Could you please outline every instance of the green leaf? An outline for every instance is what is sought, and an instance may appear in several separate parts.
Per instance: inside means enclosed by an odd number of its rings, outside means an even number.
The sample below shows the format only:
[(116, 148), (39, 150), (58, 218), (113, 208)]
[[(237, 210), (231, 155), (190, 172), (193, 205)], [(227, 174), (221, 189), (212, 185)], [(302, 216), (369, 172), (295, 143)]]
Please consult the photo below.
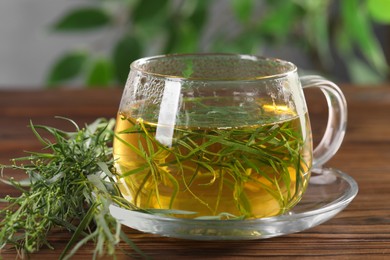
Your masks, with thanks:
[(56, 85), (65, 81), (72, 79), (77, 76), (81, 73), (83, 69), (88, 57), (87, 53), (83, 52), (69, 52), (60, 57), (55, 63), (52, 67), (51, 71), (49, 73), (48, 79), (47, 81), (50, 86)]
[(346, 34), (341, 31), (338, 31), (336, 37), (336, 41), (337, 49), (339, 53), (343, 60), (347, 61), (346, 66), (351, 82), (358, 84), (375, 84), (380, 82), (384, 80), (382, 75), (381, 76), (365, 63), (354, 56), (353, 48), (351, 40)]
[(192, 24), (184, 21), (179, 25), (178, 24), (177, 37), (175, 43), (174, 43), (172, 51), (176, 52), (177, 53), (192, 53), (197, 51), (198, 47), (198, 35), (196, 30)]
[(367, 2), (366, 2), (368, 10), (374, 21), (381, 23), (390, 24), (390, 1), (388, 0), (367, 0)]
[(155, 17), (163, 15), (166, 16), (165, 12), (167, 11), (167, 5), (169, 2), (169, 0), (140, 0), (133, 10), (132, 13), (132, 19), (134, 23), (145, 22), (147, 22), (154, 19)]
[[(263, 35), (265, 35), (271, 38), (271, 40), (280, 41), (288, 37), (289, 33), (291, 32), (291, 28), (294, 26), (297, 21), (301, 11), (299, 7), (290, 1), (280, 3), (275, 2), (275, 6), (272, 7), (272, 9), (268, 10), (263, 19), (261, 19), (258, 29), (258, 32)], [(285, 17), (282, 20), (281, 17)]]
[(336, 31), (335, 29), (335, 34), (334, 38), (335, 40), (336, 50), (340, 53), (338, 54), (344, 58), (349, 55), (350, 56), (352, 55), (353, 49), (351, 39), (345, 32), (345, 29), (340, 26)]
[(190, 22), (195, 28), (200, 33), (204, 27), (206, 23), (208, 17), (208, 13), (210, 9), (209, 6), (211, 2), (211, 1), (198, 0), (194, 11), (188, 18), (188, 22)]
[(254, 4), (253, 0), (231, 0), (231, 3), (234, 13), (239, 20), (244, 23), (249, 21), (251, 17), (252, 12), (254, 8)]
[(346, 0), (342, 2), (342, 12), (343, 18), (345, 25), (344, 31), (349, 34), (349, 35), (366, 59), (374, 68), (378, 73), (382, 74), (386, 74), (388, 70), (388, 66), (383, 51), (379, 42), (372, 30), (370, 23), (364, 9), (357, 1), (353, 0)]
[(348, 61), (348, 68), (347, 66), (352, 82), (353, 82), (357, 84), (378, 84), (384, 80), (384, 79), (369, 66), (363, 62), (357, 59), (350, 58)]
[(144, 253), (136, 246), (136, 244), (127, 237), (126, 233), (121, 230), (120, 233), (120, 238), (126, 243), (135, 251), (144, 259), (152, 259)]
[[(60, 259), (63, 259), (66, 255), (67, 253), (74, 244), (77, 243), (79, 237), (88, 226), (91, 222), (94, 216), (94, 212), (95, 212), (99, 204), (95, 203), (88, 209), (88, 211), (78, 226), (76, 230), (73, 234), (71, 239), (69, 241), (65, 248), (62, 252), (60, 256)], [(92, 233), (91, 236), (93, 236), (96, 234)]]
[(121, 84), (125, 84), (129, 71), (129, 67), (131, 62), (141, 57), (142, 49), (138, 39), (130, 35), (125, 35), (122, 39), (121, 38), (115, 47), (113, 54), (113, 58), (116, 76)]
[(111, 177), (111, 178), (114, 177), (110, 170), (109, 169), (107, 163), (103, 162), (97, 162), (98, 167), (99, 166), (106, 176)]
[(187, 18), (179, 17), (172, 17), (175, 19), (168, 19), (165, 23), (163, 30), (165, 30), (167, 38), (163, 50), (164, 53), (175, 53), (194, 52), (198, 51), (198, 44), (201, 37), (201, 33), (203, 32), (206, 21), (208, 9), (207, 9), (209, 1), (197, 1), (196, 4), (195, 9)]
[(99, 87), (108, 86), (111, 82), (113, 79), (113, 66), (110, 60), (103, 58), (99, 58), (94, 61), (88, 74), (86, 84), (90, 87)]
[(108, 25), (110, 21), (110, 18), (107, 13), (103, 10), (99, 8), (91, 7), (86, 7), (72, 10), (64, 16), (58, 21), (53, 25), (53, 29), (57, 31), (77, 31), (93, 29), (99, 28), (103, 26)]
[(332, 60), (330, 48), (329, 31), (329, 16), (323, 13), (327, 13), (330, 2), (328, 1), (310, 1), (318, 3), (315, 5), (311, 4), (310, 11), (306, 14), (304, 22), (307, 36), (312, 46), (318, 53), (321, 63), (327, 67), (332, 66)]

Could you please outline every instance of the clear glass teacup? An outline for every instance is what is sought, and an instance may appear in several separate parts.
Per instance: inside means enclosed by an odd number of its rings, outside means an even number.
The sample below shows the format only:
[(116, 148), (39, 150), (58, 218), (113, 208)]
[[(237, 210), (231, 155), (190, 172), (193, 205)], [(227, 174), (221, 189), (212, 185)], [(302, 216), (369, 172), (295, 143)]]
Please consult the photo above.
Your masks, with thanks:
[[(295, 64), (283, 60), (246, 55), (226, 54), (184, 54), (149, 57), (133, 62), (119, 108), (113, 146), (119, 186), (123, 195), (127, 200), (140, 209), (156, 211), (180, 218), (221, 219), (236, 219), (261, 218), (283, 214), (299, 202), (308, 185), (311, 171), (315, 168), (319, 168), (333, 156), (340, 146), (345, 133), (347, 112), (345, 99), (339, 88), (333, 83), (317, 76), (307, 76), (299, 78)], [(313, 151), (311, 128), (303, 88), (318, 87), (325, 94), (329, 110), (329, 118), (324, 137)]]

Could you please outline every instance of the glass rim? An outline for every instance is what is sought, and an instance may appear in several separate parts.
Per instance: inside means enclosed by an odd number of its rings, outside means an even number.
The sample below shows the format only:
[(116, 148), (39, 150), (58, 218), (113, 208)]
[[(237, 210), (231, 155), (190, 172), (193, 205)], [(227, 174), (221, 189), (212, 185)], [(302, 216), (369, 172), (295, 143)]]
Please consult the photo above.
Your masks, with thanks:
[[(269, 57), (257, 55), (246, 54), (224, 53), (183, 53), (179, 54), (168, 54), (158, 55), (140, 58), (133, 61), (130, 65), (130, 70), (139, 72), (143, 74), (174, 81), (209, 81), (213, 82), (236, 81), (256, 81), (278, 79), (287, 77), (292, 74), (297, 73), (297, 66), (292, 62), (277, 58), (273, 57)], [(199, 78), (194, 78), (154, 72), (143, 69), (141, 66), (151, 61), (168, 59), (173, 58), (184, 58), (186, 57), (236, 57), (242, 59), (250, 60), (256, 62), (266, 61), (267, 62), (275, 62), (281, 65), (290, 68), (283, 72), (279, 73), (275, 73), (271, 75), (260, 75), (256, 77), (243, 78), (231, 79), (221, 79)]]

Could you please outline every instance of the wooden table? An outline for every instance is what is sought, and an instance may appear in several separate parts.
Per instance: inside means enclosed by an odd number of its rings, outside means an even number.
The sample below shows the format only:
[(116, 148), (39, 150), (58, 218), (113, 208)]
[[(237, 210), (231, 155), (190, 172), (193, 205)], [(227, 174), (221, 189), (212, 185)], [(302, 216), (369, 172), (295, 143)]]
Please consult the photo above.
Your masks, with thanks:
[[(341, 86), (347, 98), (349, 114), (348, 129), (343, 145), (337, 154), (327, 165), (342, 170), (354, 178), (359, 183), (359, 194), (348, 207), (334, 218), (323, 224), (303, 232), (265, 240), (212, 242), (189, 241), (146, 234), (126, 228), (126, 233), (146, 254), (155, 259), (249, 259), (262, 257), (276, 259), (282, 258), (331, 259), (390, 259), (390, 86), (378, 87), (365, 87)], [(35, 124), (45, 124), (66, 129), (71, 129), (70, 125), (53, 117), (58, 115), (71, 118), (80, 124), (89, 123), (98, 117), (114, 117), (117, 109), (121, 94), (121, 89), (93, 90), (61, 90), (23, 91), (0, 91), (0, 163), (9, 163), (9, 159), (23, 155), (23, 150), (36, 150), (41, 148), (28, 126), (30, 118)], [(308, 101), (314, 135), (317, 140), (325, 124), (327, 112), (324, 108), (323, 98), (319, 92), (311, 91), (306, 93)], [(32, 255), (30, 259), (57, 259), (69, 238), (69, 233), (56, 233), (52, 241), (55, 250), (44, 248), (39, 252)], [(74, 259), (91, 259), (93, 245), (87, 245), (78, 251)], [(5, 185), (0, 183), (0, 196), (18, 193)], [(16, 251), (6, 250), (2, 252), (3, 259), (15, 259)], [(128, 259), (119, 249), (117, 259)], [(130, 247), (124, 247), (125, 250), (131, 251)]]

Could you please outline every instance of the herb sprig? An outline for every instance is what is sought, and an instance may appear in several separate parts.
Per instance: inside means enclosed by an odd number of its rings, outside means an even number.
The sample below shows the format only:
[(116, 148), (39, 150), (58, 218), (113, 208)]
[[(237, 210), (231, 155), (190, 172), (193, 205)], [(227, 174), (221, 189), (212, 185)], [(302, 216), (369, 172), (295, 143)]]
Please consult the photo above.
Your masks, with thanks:
[[(61, 228), (71, 231), (73, 235), (60, 258), (65, 259), (70, 257), (83, 245), (90, 240), (95, 242), (94, 258), (106, 254), (113, 256), (121, 238), (142, 254), (122, 232), (120, 223), (109, 214), (108, 208), (111, 202), (128, 209), (132, 208), (121, 195), (115, 183), (114, 177), (110, 171), (113, 165), (112, 148), (108, 145), (112, 142), (115, 120), (99, 119), (81, 129), (73, 120), (65, 119), (75, 125), (76, 132), (67, 132), (51, 127), (29, 123), (32, 131), (44, 147), (43, 152), (28, 152), (28, 156), (11, 160), (13, 165), (0, 165), (1, 173), (1, 181), (14, 187), (22, 192), (19, 197), (6, 196), (1, 202), (8, 202), (7, 206), (0, 210), (0, 250), (6, 246), (13, 246), (23, 254), (35, 252), (45, 245), (52, 248), (48, 239), (51, 231), (57, 228)], [(14, 178), (4, 179), (3, 172), (8, 169), (25, 171), (29, 178), (18, 182)], [(40, 131), (44, 131), (47, 137), (41, 136)]]

